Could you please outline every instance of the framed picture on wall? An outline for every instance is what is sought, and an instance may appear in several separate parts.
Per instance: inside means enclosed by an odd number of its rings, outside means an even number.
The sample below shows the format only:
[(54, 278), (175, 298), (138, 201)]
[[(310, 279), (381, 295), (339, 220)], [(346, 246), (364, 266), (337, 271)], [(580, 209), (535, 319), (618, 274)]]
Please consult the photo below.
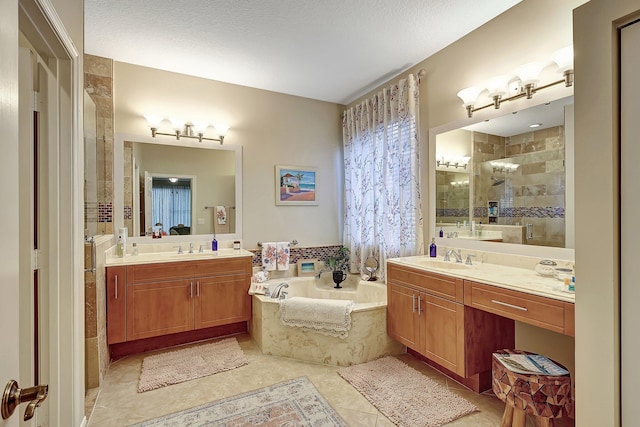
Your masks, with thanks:
[(275, 201), (276, 205), (290, 206), (295, 205), (318, 205), (318, 200), (317, 169), (313, 167), (309, 167), (282, 165), (275, 165)]

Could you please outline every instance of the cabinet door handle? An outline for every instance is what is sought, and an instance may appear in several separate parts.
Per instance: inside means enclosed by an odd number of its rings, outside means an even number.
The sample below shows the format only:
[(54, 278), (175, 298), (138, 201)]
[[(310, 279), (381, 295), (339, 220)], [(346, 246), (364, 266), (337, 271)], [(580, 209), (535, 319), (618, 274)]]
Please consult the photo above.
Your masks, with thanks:
[(412, 312), (415, 313), (416, 311), (416, 298), (415, 294), (412, 294)]
[(118, 297), (118, 277), (119, 276), (115, 275), (115, 298), (117, 301)]
[(491, 302), (497, 304), (520, 310), (523, 311), (527, 311), (529, 310), (525, 307), (523, 307), (511, 304), (497, 300), (491, 300)]
[(199, 297), (200, 295), (200, 283), (198, 280), (196, 283), (196, 296)]
[(421, 298), (419, 294), (418, 299), (418, 314), (420, 317), (421, 313)]
[(190, 286), (189, 291), (190, 289), (189, 296), (191, 298), (193, 298), (193, 281), (190, 282)]

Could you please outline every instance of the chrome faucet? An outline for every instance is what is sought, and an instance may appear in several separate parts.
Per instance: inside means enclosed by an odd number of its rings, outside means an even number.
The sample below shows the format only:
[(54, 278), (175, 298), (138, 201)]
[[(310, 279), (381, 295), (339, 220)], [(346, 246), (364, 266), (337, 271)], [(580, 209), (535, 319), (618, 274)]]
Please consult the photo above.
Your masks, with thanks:
[(198, 253), (203, 253), (204, 251), (204, 250), (202, 243), (199, 247), (199, 249)]
[(192, 254), (194, 253), (193, 248), (194, 250), (194, 243), (189, 243), (189, 253)]
[(178, 248), (178, 254), (183, 254), (183, 252), (182, 245), (179, 245)]
[(279, 283), (270, 294), (272, 299), (284, 299), (286, 292), (281, 292), (282, 288), (287, 288), (290, 286), (286, 283)]
[(444, 260), (445, 261), (450, 261), (450, 255), (452, 255), (453, 254), (455, 258), (457, 263), (462, 263), (462, 257), (460, 248), (457, 252), (456, 252), (453, 248), (445, 253)]

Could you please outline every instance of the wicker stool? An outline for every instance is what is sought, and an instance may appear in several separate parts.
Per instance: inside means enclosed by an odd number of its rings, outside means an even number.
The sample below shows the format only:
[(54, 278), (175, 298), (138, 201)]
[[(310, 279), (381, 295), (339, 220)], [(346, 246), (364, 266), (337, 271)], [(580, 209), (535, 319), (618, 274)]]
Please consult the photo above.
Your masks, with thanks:
[[(505, 409), (500, 427), (524, 427), (526, 422), (526, 414), (532, 415), (537, 426), (544, 427), (554, 427), (554, 418), (572, 417), (573, 405), (571, 394), (571, 378), (569, 374), (562, 376), (551, 376), (535, 374), (522, 374), (511, 371), (493, 356), (492, 361), (492, 390), (505, 404)], [(525, 351), (504, 349), (495, 353), (525, 354), (532, 354)], [(558, 366), (564, 367), (556, 362)]]

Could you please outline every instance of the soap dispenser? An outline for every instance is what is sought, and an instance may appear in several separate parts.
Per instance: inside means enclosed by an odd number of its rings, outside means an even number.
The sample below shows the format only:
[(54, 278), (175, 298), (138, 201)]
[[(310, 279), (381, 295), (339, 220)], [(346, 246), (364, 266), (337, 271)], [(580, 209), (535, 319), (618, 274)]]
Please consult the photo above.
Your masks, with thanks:
[(429, 248), (430, 256), (435, 258), (437, 255), (437, 249), (435, 241), (435, 238), (432, 238), (431, 243)]

